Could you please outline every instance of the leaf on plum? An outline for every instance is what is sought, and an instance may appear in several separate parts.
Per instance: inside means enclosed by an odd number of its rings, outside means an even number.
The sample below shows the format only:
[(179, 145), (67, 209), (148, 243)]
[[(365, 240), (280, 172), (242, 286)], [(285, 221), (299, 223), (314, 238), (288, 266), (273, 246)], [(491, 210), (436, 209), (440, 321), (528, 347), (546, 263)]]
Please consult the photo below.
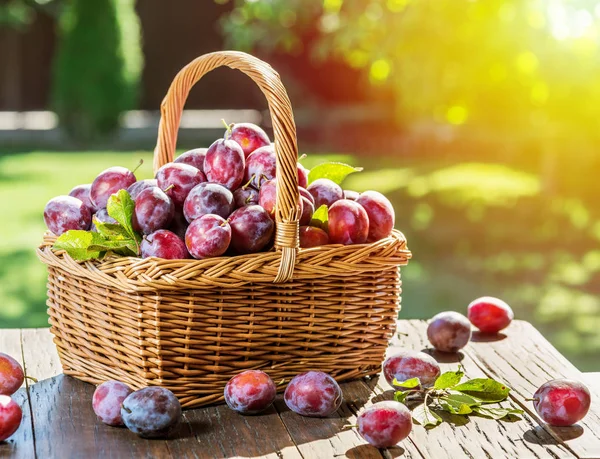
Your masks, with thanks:
[(313, 213), (311, 220), (310, 225), (316, 227), (323, 229), (326, 231), (328, 226), (328, 209), (327, 205), (323, 204)]
[(98, 233), (105, 237), (110, 238), (114, 238), (129, 239), (130, 237), (127, 231), (124, 227), (119, 224), (101, 222), (94, 215), (93, 222)]
[(97, 258), (101, 258), (103, 254), (101, 250), (90, 250), (89, 247), (95, 244), (103, 242), (103, 238), (100, 234), (93, 232), (81, 230), (70, 230), (58, 237), (53, 246), (54, 249), (59, 250), (65, 250), (73, 259), (81, 261)]
[(132, 223), (132, 219), (135, 207), (135, 203), (129, 194), (126, 190), (120, 190), (109, 197), (107, 205), (107, 213), (113, 218), (125, 229), (130, 238), (136, 240), (138, 243), (141, 242), (141, 237), (133, 228)]
[(420, 379), (417, 377), (403, 381), (399, 381), (395, 378), (394, 377), (393, 384), (394, 386), (401, 387), (406, 389), (410, 389), (415, 388), (420, 386)]
[(364, 168), (350, 166), (350, 165), (338, 162), (326, 162), (313, 167), (310, 171), (308, 177), (308, 182), (309, 184), (318, 179), (324, 178), (329, 179), (339, 185), (340, 185), (349, 174), (362, 171)]

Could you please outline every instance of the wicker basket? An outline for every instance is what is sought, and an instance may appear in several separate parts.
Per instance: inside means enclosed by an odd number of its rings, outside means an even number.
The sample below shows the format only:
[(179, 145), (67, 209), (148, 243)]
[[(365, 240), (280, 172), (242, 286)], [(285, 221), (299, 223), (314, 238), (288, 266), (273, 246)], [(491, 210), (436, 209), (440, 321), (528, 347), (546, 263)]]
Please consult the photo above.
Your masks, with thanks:
[(299, 372), (314, 369), (325, 371), (340, 381), (355, 379), (378, 372), (397, 317), (401, 289), (399, 266), (405, 265), (410, 257), (404, 236), (396, 230), (390, 237), (371, 244), (345, 246), (331, 245), (310, 249), (298, 249), (298, 208), (296, 131), (289, 99), (277, 73), (267, 64), (247, 54), (236, 52), (218, 52), (201, 56), (182, 69), (175, 78), (162, 104), (158, 140), (154, 158), (154, 170), (173, 159), (181, 113), (190, 88), (206, 73), (222, 65), (238, 69), (254, 80), (268, 100), (274, 131), (278, 178), (275, 249), (265, 253), (200, 260), (173, 260), (111, 256), (99, 261), (76, 262), (63, 251), (52, 250), (54, 235), (47, 233), (36, 254), (48, 267), (48, 302), (51, 328), (65, 374), (96, 384), (109, 379), (120, 380), (136, 388), (159, 384), (172, 390), (185, 407), (196, 407), (221, 401), (225, 384), (231, 376), (245, 369), (263, 369), (276, 381), (288, 380)]

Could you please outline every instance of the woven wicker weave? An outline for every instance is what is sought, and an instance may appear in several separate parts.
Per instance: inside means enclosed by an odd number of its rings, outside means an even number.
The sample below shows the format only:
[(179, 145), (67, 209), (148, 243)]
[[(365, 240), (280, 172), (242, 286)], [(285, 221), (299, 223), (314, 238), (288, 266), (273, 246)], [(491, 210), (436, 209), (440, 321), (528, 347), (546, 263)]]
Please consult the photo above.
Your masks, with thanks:
[(175, 78), (161, 107), (161, 119), (154, 163), (154, 170), (173, 159), (181, 113), (190, 88), (205, 74), (220, 65), (238, 69), (252, 78), (267, 97), (274, 130), (278, 180), (275, 249), (265, 253), (200, 260), (173, 260), (109, 256), (102, 260), (76, 262), (63, 251), (51, 250), (55, 236), (47, 232), (37, 254), (48, 267), (48, 301), (51, 329), (66, 374), (96, 384), (109, 379), (121, 380), (135, 388), (160, 384), (173, 391), (185, 407), (195, 407), (221, 401), (225, 384), (231, 376), (245, 369), (263, 369), (278, 382), (310, 369), (318, 369), (329, 373), (339, 381), (354, 379), (378, 372), (399, 311), (400, 285), (399, 266), (405, 265), (410, 257), (404, 236), (396, 230), (390, 237), (371, 244), (343, 246), (331, 245), (310, 249), (298, 249), (298, 209), (296, 132), (289, 99), (277, 73), (267, 64), (247, 54), (236, 52), (219, 52), (201, 56), (182, 69)]

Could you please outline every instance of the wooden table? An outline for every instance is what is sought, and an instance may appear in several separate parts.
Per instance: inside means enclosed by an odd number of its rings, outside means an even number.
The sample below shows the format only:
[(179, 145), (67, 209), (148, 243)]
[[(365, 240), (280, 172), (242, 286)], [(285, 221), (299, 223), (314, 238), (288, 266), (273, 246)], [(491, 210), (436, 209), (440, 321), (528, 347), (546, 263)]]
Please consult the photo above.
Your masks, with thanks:
[[(600, 373), (583, 375), (528, 323), (516, 320), (499, 339), (491, 340), (477, 334), (459, 357), (468, 377), (491, 377), (503, 380), (512, 388), (512, 403), (527, 410), (523, 420), (515, 422), (501, 422), (473, 416), (466, 425), (458, 426), (445, 423), (429, 431), (416, 424), (410, 437), (393, 448), (379, 450), (367, 444), (355, 430), (343, 428), (348, 424), (355, 424), (357, 412), (364, 406), (392, 397), (393, 392), (382, 377), (342, 384), (345, 402), (335, 416), (324, 419), (302, 417), (288, 410), (280, 396), (266, 413), (256, 416), (240, 416), (223, 405), (184, 412), (184, 420), (172, 440), (142, 440), (124, 428), (111, 428), (97, 421), (91, 407), (92, 386), (61, 374), (61, 367), (49, 331), (44, 329), (0, 330), (0, 352), (7, 352), (22, 362), (28, 375), (38, 378), (39, 382), (20, 389), (14, 396), (23, 408), (24, 417), (20, 428), (10, 440), (0, 446), (0, 457), (29, 459), (112, 458), (209, 458), (234, 457), (306, 458), (452, 458), (600, 458)], [(578, 425), (568, 428), (553, 428), (543, 425), (536, 415), (531, 403), (526, 401), (543, 382), (558, 377), (569, 377), (585, 381), (593, 394), (592, 407), (587, 417)], [(390, 345), (421, 349), (427, 347), (424, 321), (398, 321), (398, 333)], [(458, 357), (434, 355), (445, 370), (456, 369)]]

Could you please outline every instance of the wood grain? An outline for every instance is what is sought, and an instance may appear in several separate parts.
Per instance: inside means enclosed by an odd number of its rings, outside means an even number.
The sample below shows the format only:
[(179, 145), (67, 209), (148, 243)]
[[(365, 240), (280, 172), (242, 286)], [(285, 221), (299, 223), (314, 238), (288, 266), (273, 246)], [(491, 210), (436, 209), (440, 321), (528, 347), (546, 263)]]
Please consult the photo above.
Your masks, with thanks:
[[(225, 404), (206, 408), (186, 411), (184, 415), (185, 421), (193, 435), (170, 443), (171, 452), (175, 458), (186, 457), (219, 458), (240, 456), (253, 457), (286, 458), (293, 459), (302, 457), (289, 435), (276, 410), (272, 407), (265, 412), (255, 416), (243, 416), (231, 410)], [(187, 456), (192, 451), (196, 451), (197, 456)]]
[[(584, 377), (530, 325), (518, 321), (506, 331), (505, 339), (493, 342), (475, 337), (460, 356), (460, 362), (469, 377), (489, 376), (503, 380), (513, 388), (512, 402), (530, 410), (520, 422), (499, 422), (473, 416), (466, 425), (443, 424), (429, 431), (416, 424), (410, 436), (396, 447), (379, 450), (367, 444), (354, 429), (344, 427), (356, 423), (356, 416), (366, 406), (394, 395), (385, 379), (378, 377), (341, 384), (345, 400), (340, 410), (326, 419), (300, 417), (289, 410), (280, 395), (271, 409), (258, 416), (241, 416), (223, 405), (184, 411), (183, 422), (169, 440), (143, 440), (125, 429), (106, 426), (96, 419), (91, 406), (94, 386), (63, 375), (49, 330), (0, 330), (0, 352), (6, 352), (23, 362), (26, 373), (40, 379), (39, 383), (21, 388), (15, 397), (23, 407), (24, 419), (19, 431), (9, 441), (0, 445), (0, 458), (110, 458), (133, 457), (188, 458), (263, 457), (271, 459), (290, 458), (432, 458), (436, 459), (485, 458), (600, 458), (595, 452), (600, 442), (596, 437), (600, 427), (597, 417), (600, 383), (592, 374), (584, 378), (594, 395), (593, 412), (579, 428), (551, 430), (543, 425), (525, 400), (540, 381), (559, 376)], [(399, 334), (392, 339), (389, 355), (401, 347), (428, 351), (424, 321), (399, 321)], [(455, 370), (459, 360), (455, 357), (433, 353), (444, 370)]]
[[(421, 426), (415, 425), (409, 439), (426, 458), (448, 457), (453, 459), (464, 458), (524, 458), (575, 457), (565, 448), (559, 444), (549, 435), (543, 431), (529, 434), (526, 441), (524, 436), (539, 424), (529, 416), (525, 416), (523, 421), (515, 422), (500, 422), (485, 418), (472, 416), (464, 427), (445, 422), (431, 430), (426, 430)], [(457, 369), (459, 362), (463, 367), (467, 378), (489, 377), (487, 373), (483, 371), (472, 356), (471, 348), (478, 343), (471, 343), (459, 355), (439, 353), (432, 350), (426, 338), (426, 329), (427, 325), (425, 321), (398, 321), (398, 333), (393, 339), (387, 355), (392, 355), (399, 347), (425, 351), (432, 354), (440, 364), (443, 372)], [(389, 398), (393, 392), (383, 377), (377, 380), (375, 391)]]
[(274, 408), (264, 415), (253, 417), (244, 417), (236, 414), (225, 406), (211, 407), (205, 410), (186, 411), (184, 421), (169, 440), (143, 440), (124, 428), (113, 428), (98, 422), (91, 406), (94, 386), (60, 374), (60, 363), (48, 329), (35, 330), (24, 330), (24, 354), (29, 374), (34, 374), (42, 380), (30, 389), (37, 437), (36, 445), (38, 457), (74, 458), (105, 457), (171, 457), (175, 458), (222, 457), (234, 456), (238, 450), (254, 456), (301, 458)]
[(581, 372), (553, 347), (530, 323), (515, 320), (512, 325), (503, 332), (506, 338), (499, 341), (475, 342), (469, 347), (486, 372), (497, 377), (504, 377), (513, 390), (513, 399), (520, 405), (548, 432), (559, 442), (564, 442), (568, 448), (581, 458), (600, 458), (600, 391), (592, 386), (592, 405), (588, 414), (578, 425), (566, 428), (557, 428), (546, 425), (538, 418), (531, 402), (525, 400), (532, 397), (539, 386), (551, 379), (564, 378), (583, 380)]
[[(8, 457), (21, 459), (29, 459), (35, 457), (34, 444), (33, 424), (31, 416), (31, 408), (29, 403), (27, 381), (22, 386), (12, 397), (22, 409), (23, 415), (21, 423), (19, 428), (7, 442), (0, 442), (0, 457)], [(23, 359), (21, 339), (21, 331), (17, 329), (13, 330), (0, 330), (0, 352), (8, 354), (19, 362), (23, 366)]]
[(590, 389), (598, 396), (600, 396), (600, 372), (595, 372), (591, 373), (583, 373), (583, 382), (587, 384)]
[[(345, 403), (337, 412), (326, 418), (314, 418), (300, 416), (289, 410), (280, 396), (276, 401), (275, 406), (291, 437), (304, 458), (327, 458), (342, 457), (376, 459), (381, 459), (382, 456), (378, 449), (369, 447), (366, 443), (354, 429), (344, 429), (347, 424), (354, 423), (353, 414)], [(344, 392), (344, 399), (348, 398), (346, 388), (357, 383), (347, 383), (342, 385)], [(364, 392), (362, 397), (368, 397), (368, 392)]]

